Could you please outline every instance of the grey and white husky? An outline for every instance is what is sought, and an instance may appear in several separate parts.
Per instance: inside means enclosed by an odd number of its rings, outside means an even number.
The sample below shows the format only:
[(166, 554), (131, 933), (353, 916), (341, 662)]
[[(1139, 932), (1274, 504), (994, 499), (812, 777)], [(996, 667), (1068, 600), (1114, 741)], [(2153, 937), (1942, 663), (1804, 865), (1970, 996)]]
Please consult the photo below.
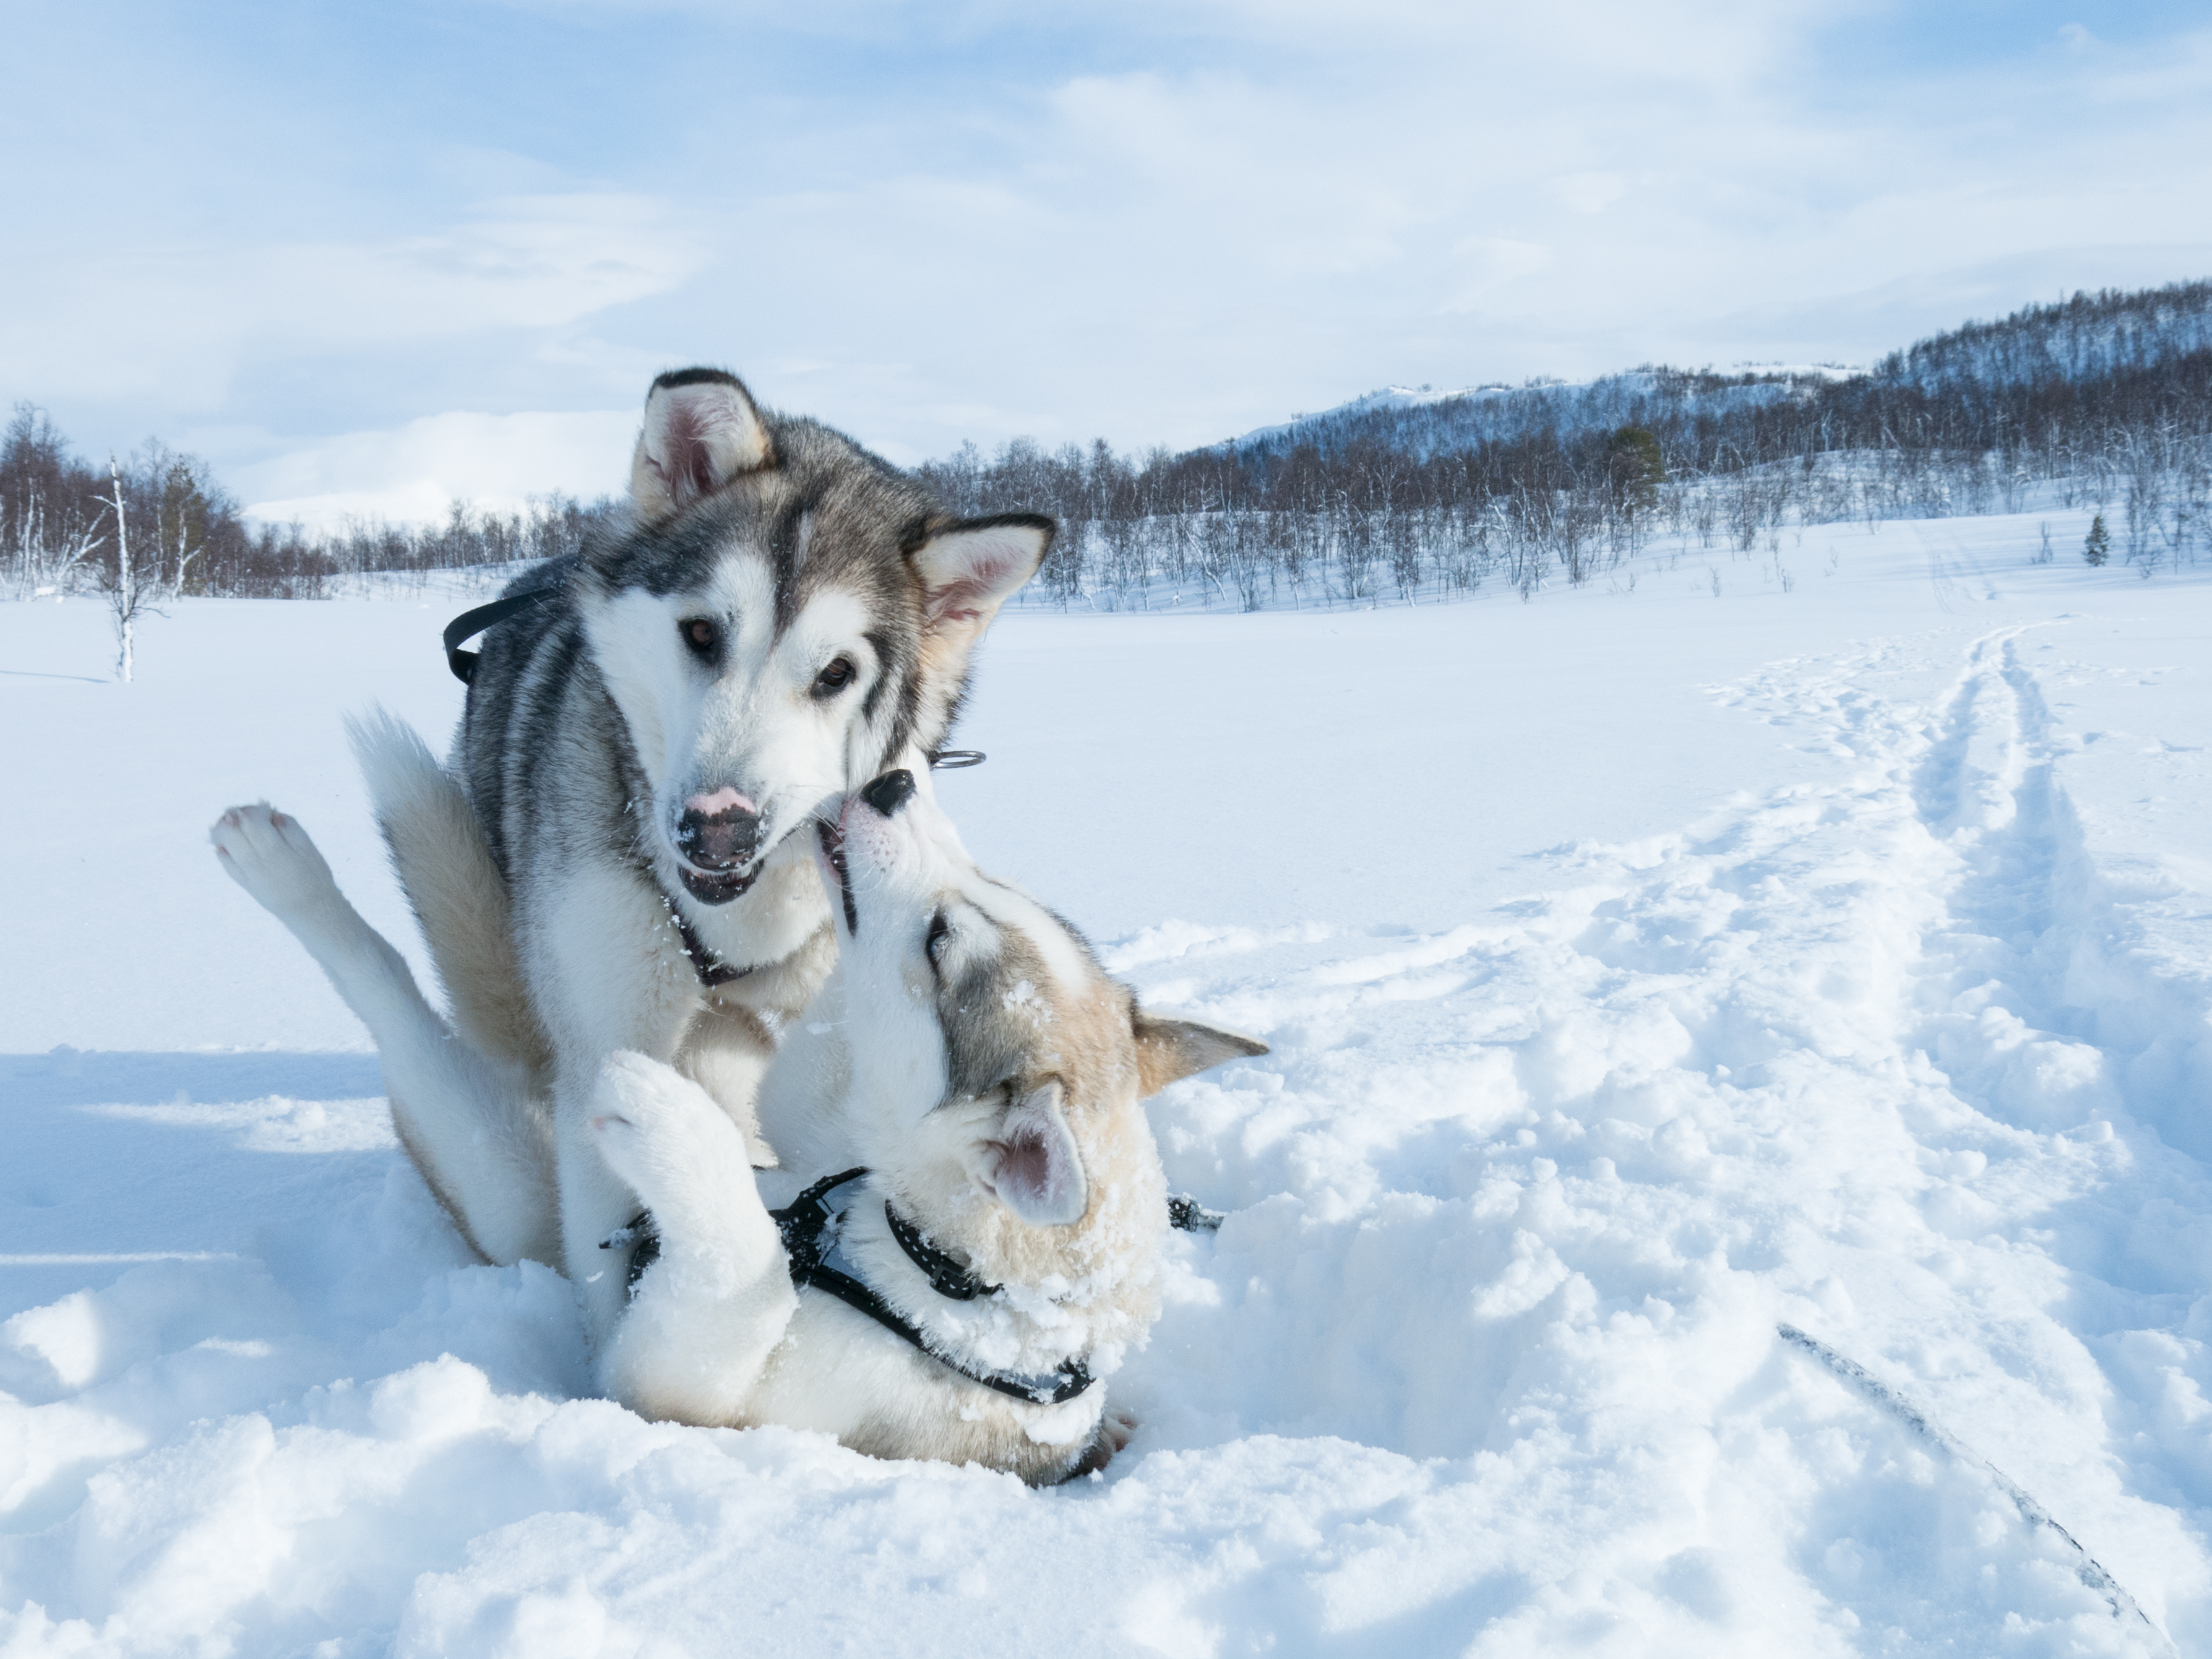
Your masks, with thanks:
[[(696, 1424), (811, 1427), (871, 1455), (979, 1462), (1043, 1483), (1101, 1463), (1126, 1440), (1127, 1419), (1106, 1414), (1104, 1379), (1157, 1316), (1154, 1260), (1167, 1224), (1167, 1193), (1140, 1099), (1176, 1079), (1265, 1046), (1198, 1023), (1152, 1017), (1104, 973), (1079, 933), (1024, 892), (979, 872), (913, 770), (897, 769), (845, 799), (806, 842), (836, 901), (838, 965), (767, 1072), (759, 1096), (760, 1122), (790, 1167), (831, 1172), (783, 1211), (771, 1212), (757, 1188), (748, 1139), (722, 1104), (672, 1066), (633, 1051), (608, 1055), (597, 1073), (582, 1129), (644, 1213), (609, 1237), (596, 1271), (628, 1304), (598, 1357), (602, 1388), (645, 1415)], [(428, 1008), (397, 955), (346, 902), (298, 823), (263, 806), (234, 809), (216, 829), (228, 868), (320, 961), (413, 1089), (411, 1152), (434, 1188), (483, 1195), (506, 1184), (507, 1208), (556, 1204), (550, 1168), (503, 1155), (483, 1110), (502, 1084)]]
[[(587, 1127), (603, 1060), (619, 1050), (676, 1064), (744, 1121), (776, 1030), (811, 1000), (836, 956), (827, 896), (814, 866), (811, 826), (817, 805), (940, 744), (963, 696), (971, 652), (1002, 602), (1035, 572), (1050, 542), (1052, 521), (1027, 514), (958, 521), (915, 481), (820, 424), (764, 413), (732, 375), (692, 368), (653, 382), (633, 461), (628, 533), (522, 579), (547, 597), (499, 623), (477, 662), (450, 774), (407, 729), (385, 720), (356, 730), (381, 825), (486, 1086), (477, 1121), (456, 1123), (417, 1101), (418, 1086), (441, 1087), (435, 1065), (416, 1083), (412, 1036), (379, 1037), (398, 1131), (476, 1246), (492, 1260), (540, 1259), (577, 1281), (590, 1335), (604, 1342), (623, 1309), (622, 1284), (598, 1275), (599, 1243), (635, 1206)], [(559, 1202), (517, 1206), (495, 1164), (531, 1170), (550, 1158)], [(447, 1156), (453, 1134), (494, 1148), (490, 1161)]]

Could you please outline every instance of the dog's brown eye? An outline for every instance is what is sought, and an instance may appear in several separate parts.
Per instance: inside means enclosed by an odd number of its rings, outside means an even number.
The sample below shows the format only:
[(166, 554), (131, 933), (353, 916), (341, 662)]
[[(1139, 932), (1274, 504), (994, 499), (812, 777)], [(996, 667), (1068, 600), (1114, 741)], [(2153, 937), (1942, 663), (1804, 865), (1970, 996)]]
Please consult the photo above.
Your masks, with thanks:
[(826, 697), (836, 695), (851, 683), (858, 672), (848, 658), (841, 655), (821, 671), (814, 684), (814, 692), (817, 696)]
[(702, 655), (713, 653), (719, 640), (719, 631), (714, 621), (704, 617), (686, 619), (678, 625), (686, 644), (696, 652)]

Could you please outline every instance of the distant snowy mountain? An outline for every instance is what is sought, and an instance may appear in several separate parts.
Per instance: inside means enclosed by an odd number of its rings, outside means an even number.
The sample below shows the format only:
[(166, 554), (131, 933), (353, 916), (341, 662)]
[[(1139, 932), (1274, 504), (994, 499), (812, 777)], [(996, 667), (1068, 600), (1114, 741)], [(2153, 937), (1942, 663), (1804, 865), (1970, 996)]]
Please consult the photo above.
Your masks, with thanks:
[(1223, 442), (1226, 445), (1239, 445), (1267, 440), (1291, 432), (1310, 422), (1325, 422), (1350, 413), (1421, 406), (1465, 398), (1492, 398), (1517, 389), (1503, 382), (1439, 391), (1425, 385), (1418, 388), (1392, 386), (1367, 392), (1317, 414), (1297, 413), (1289, 421), (1254, 429)]
[[(1600, 386), (1641, 380), (1647, 390), (1656, 389), (1663, 377), (1680, 375), (1682, 371), (1648, 368), (1577, 383), (1540, 376), (1517, 385), (1495, 381), (1474, 386), (1441, 389), (1389, 385), (1320, 412), (1294, 414), (1289, 421), (1256, 428), (1214, 446), (1216, 449), (1266, 443), (1287, 436), (1294, 442), (1301, 432), (1328, 429), (1334, 424), (1387, 411), (1431, 409), (1468, 403), (1500, 403), (1528, 397), (1542, 400), (1556, 407), (1562, 399)], [(1729, 384), (1742, 384), (1739, 377), (1755, 376), (1754, 384), (1806, 378), (1831, 380), (1846, 379), (1866, 373), (1865, 368), (1834, 364), (1801, 365), (1746, 363), (1736, 365)]]
[(2077, 294), (2070, 301), (2029, 307), (1992, 323), (1971, 322), (1889, 356), (1875, 370), (1878, 378), (1931, 393), (1965, 383), (2007, 387), (2052, 380), (2069, 384), (2155, 374), (2177, 362), (2212, 353), (2212, 281), (2199, 280), (2140, 291)]
[(1994, 322), (1971, 322), (1895, 352), (1869, 368), (1833, 364), (1741, 363), (1727, 372), (1650, 365), (1577, 383), (1549, 380), (1441, 390), (1390, 386), (1318, 413), (1303, 415), (1221, 441), (1205, 451), (1262, 463), (1309, 444), (1325, 456), (1361, 441), (1422, 459), (1549, 434), (1562, 442), (1629, 424), (1678, 430), (1786, 402), (1832, 408), (1838, 422), (1853, 424), (1867, 399), (1905, 394), (1938, 398), (1963, 392), (1969, 403), (2036, 388), (2106, 385), (2150, 377), (2193, 385), (2200, 377), (2187, 366), (2212, 350), (2212, 282), (2194, 281), (2142, 291), (2080, 294), (2056, 304), (2032, 306)]
[(1717, 416), (1796, 397), (1867, 371), (1839, 365), (1742, 365), (1731, 373), (1649, 366), (1577, 383), (1540, 378), (1518, 386), (1495, 384), (1454, 390), (1388, 386), (1327, 410), (1254, 430), (1212, 447), (1249, 459), (1288, 453), (1307, 444), (1327, 454), (1360, 440), (1423, 459), (1492, 442), (1517, 441), (1547, 429), (1564, 441), (1590, 431), (1668, 422), (1680, 416)]

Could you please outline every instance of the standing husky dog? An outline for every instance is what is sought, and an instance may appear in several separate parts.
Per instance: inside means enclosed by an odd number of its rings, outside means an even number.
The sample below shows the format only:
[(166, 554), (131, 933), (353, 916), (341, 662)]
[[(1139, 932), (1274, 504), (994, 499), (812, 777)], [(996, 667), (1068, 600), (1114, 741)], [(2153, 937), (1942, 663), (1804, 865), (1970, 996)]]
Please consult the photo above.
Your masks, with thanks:
[[(651, 388), (632, 469), (630, 530), (621, 538), (532, 573), (518, 585), (546, 596), (498, 625), (476, 663), (454, 761), (460, 789), (410, 732), (388, 721), (356, 732), (380, 820), (464, 1030), (484, 1056), (479, 1109), (417, 1110), (411, 1096), (444, 1076), (434, 1054), (418, 1058), (420, 995), (356, 950), (330, 970), (378, 1037), (399, 1133), (475, 1244), (492, 1260), (537, 1257), (570, 1273), (595, 1344), (605, 1341), (623, 1305), (619, 1276), (593, 1275), (600, 1241), (635, 1207), (589, 1137), (587, 1102), (606, 1055), (630, 1050), (679, 1065), (743, 1120), (780, 1024), (805, 1005), (830, 968), (835, 945), (809, 829), (817, 804), (939, 744), (962, 699), (971, 650), (1005, 599), (1035, 572), (1050, 542), (1052, 521), (1030, 515), (955, 521), (915, 482), (825, 427), (763, 413), (733, 376), (693, 368), (661, 376)], [(512, 1176), (550, 1155), (558, 1206), (516, 1205)], [(447, 1157), (460, 1144), (494, 1147), (495, 1158)]]
[[(702, 1425), (781, 1425), (821, 1430), (871, 1455), (980, 1462), (1042, 1483), (1103, 1462), (1125, 1438), (1124, 1425), (1104, 1417), (1105, 1378), (1157, 1317), (1154, 1259), (1168, 1219), (1164, 1176), (1140, 1100), (1172, 1080), (1266, 1046), (1202, 1024), (1150, 1016), (1104, 974), (1079, 934), (1024, 893), (979, 872), (912, 771), (896, 769), (851, 797), (806, 840), (838, 902), (838, 965), (803, 1022), (775, 1056), (759, 1093), (762, 1118), (787, 1164), (836, 1171), (781, 1212), (764, 1206), (745, 1136), (717, 1100), (670, 1066), (632, 1052), (605, 1059), (583, 1131), (650, 1214), (650, 1248), (630, 1229), (609, 1230), (620, 1254), (594, 1253), (599, 1282), (635, 1290), (598, 1356), (601, 1387), (645, 1415)], [(389, 1076), (410, 1090), (409, 1151), (434, 1191), (502, 1192), (503, 1212), (551, 1211), (558, 1200), (550, 1159), (532, 1159), (482, 1127), (526, 1110), (520, 1082), (454, 1037), (420, 996), (403, 961), (347, 903), (301, 825), (260, 805), (232, 810), (216, 828), (227, 869), (298, 935), (376, 1035)]]

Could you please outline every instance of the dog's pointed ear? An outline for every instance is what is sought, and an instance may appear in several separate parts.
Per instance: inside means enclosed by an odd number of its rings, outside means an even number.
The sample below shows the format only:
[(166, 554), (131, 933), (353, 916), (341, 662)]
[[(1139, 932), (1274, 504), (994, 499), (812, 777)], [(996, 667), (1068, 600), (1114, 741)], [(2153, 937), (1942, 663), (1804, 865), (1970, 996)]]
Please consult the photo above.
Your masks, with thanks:
[(1138, 1053), (1140, 1097), (1148, 1097), (1175, 1081), (1233, 1059), (1255, 1057), (1269, 1053), (1267, 1045), (1253, 1038), (1191, 1020), (1155, 1017), (1133, 1006), (1132, 1022)]
[(660, 374), (650, 389), (633, 464), (630, 496), (639, 520), (647, 525), (659, 523), (739, 475), (774, 465), (774, 447), (767, 425), (744, 385), (734, 376), (711, 368), (692, 368)]
[(1081, 1219), (1087, 1207), (1087, 1183), (1077, 1146), (1065, 1117), (1060, 1085), (1054, 1079), (1034, 1090), (1009, 1110), (996, 1141), (997, 1156), (985, 1179), (995, 1197), (1024, 1222), (1036, 1226), (1071, 1225)]
[(924, 588), (924, 631), (939, 641), (966, 646), (981, 635), (1006, 599), (1033, 576), (1048, 552), (1055, 532), (1054, 520), (1038, 514), (1011, 514), (954, 522), (930, 536), (908, 555)]

